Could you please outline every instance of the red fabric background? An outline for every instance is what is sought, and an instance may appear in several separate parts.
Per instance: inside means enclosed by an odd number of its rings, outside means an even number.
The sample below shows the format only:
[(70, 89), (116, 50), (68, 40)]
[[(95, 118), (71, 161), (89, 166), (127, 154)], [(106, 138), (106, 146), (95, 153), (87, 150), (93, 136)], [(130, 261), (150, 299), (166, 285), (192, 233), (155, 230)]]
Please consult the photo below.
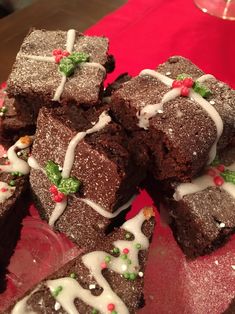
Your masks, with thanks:
[(98, 35), (106, 35), (110, 40), (110, 50), (114, 55), (116, 59), (116, 71), (108, 77), (111, 80), (121, 73), (127, 71), (134, 75), (138, 74), (141, 69), (148, 68), (153, 68), (160, 63), (164, 62), (169, 56), (176, 55), (181, 55), (189, 58), (207, 73), (213, 73), (217, 78), (229, 83), (235, 88), (235, 22), (222, 20), (203, 13), (195, 7), (193, 0), (129, 0), (128, 3), (115, 12), (107, 16), (94, 26), (87, 31), (87, 34)]

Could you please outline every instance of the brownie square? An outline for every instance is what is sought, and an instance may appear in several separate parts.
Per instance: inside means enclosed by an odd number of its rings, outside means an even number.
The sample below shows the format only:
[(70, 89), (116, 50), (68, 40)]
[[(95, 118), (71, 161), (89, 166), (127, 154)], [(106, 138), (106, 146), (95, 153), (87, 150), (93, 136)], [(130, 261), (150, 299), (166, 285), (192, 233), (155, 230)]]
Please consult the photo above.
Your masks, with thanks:
[(225, 150), (220, 156), (220, 161), (206, 169), (196, 178), (190, 182), (178, 184), (177, 182), (168, 184), (163, 188), (168, 191), (165, 192), (167, 204), (166, 209), (169, 215), (173, 232), (176, 239), (179, 245), (188, 257), (194, 257), (211, 252), (226, 242), (230, 235), (235, 232), (235, 164), (235, 146)]
[[(103, 237), (113, 221), (119, 221), (123, 216), (114, 217), (120, 207), (129, 208), (131, 200), (137, 191), (137, 186), (145, 175), (145, 166), (137, 165), (131, 151), (128, 138), (121, 126), (113, 122), (105, 111), (93, 109), (85, 111), (75, 107), (59, 108), (55, 110), (44, 108), (40, 111), (37, 124), (37, 129), (31, 159), (37, 163), (31, 166), (30, 181), (32, 190), (42, 217), (58, 230), (65, 233), (70, 239), (82, 246), (91, 247), (95, 245), (97, 237)], [(81, 183), (79, 190), (67, 196), (67, 206), (55, 220), (54, 214), (55, 202), (61, 202), (53, 194), (53, 183), (45, 174), (45, 167), (50, 160), (65, 169), (64, 162), (67, 151), (71, 144), (71, 140), (78, 134), (96, 126), (102, 115), (109, 122), (96, 132), (88, 134), (75, 145), (74, 152), (68, 154), (74, 154), (74, 159), (69, 177), (78, 179)]]
[(29, 197), (25, 198), (28, 188), (28, 181), (29, 167), (26, 162), (29, 151), (29, 146), (32, 141), (30, 137), (26, 136), (20, 138), (15, 144), (8, 149), (6, 156), (0, 158), (0, 236), (0, 292), (4, 287), (5, 282), (1, 279), (4, 277), (9, 260), (14, 250), (21, 228), (21, 222), (28, 212)]
[[(26, 111), (35, 121), (41, 106), (56, 106), (60, 104), (64, 104), (68, 105), (72, 104), (89, 106), (98, 104), (103, 85), (103, 82), (106, 76), (106, 71), (112, 71), (114, 66), (112, 57), (108, 55), (108, 39), (104, 37), (90, 36), (86, 36), (74, 30), (64, 31), (51, 31), (32, 29), (24, 40), (21, 47), (8, 80), (8, 93), (10, 97), (15, 97), (18, 105), (16, 107), (17, 112)], [(65, 58), (67, 63), (64, 66), (64, 70), (71, 66), (73, 69), (71, 73), (60, 71), (61, 63), (65, 62)], [(75, 53), (80, 53), (79, 58), (71, 60)]]
[[(204, 72), (202, 71), (190, 61), (182, 57), (171, 57), (168, 61), (159, 66), (156, 71), (150, 70), (144, 71), (138, 76), (125, 83), (113, 94), (111, 103), (112, 115), (120, 123), (131, 133), (138, 132), (142, 129), (140, 145), (148, 145), (150, 151), (151, 169), (158, 180), (172, 179), (178, 181), (187, 181), (197, 174), (215, 154), (215, 148), (219, 151), (226, 147), (234, 135), (235, 117), (235, 92), (227, 85), (210, 75), (204, 76)], [(203, 103), (204, 107), (214, 112), (210, 114), (198, 103)], [(173, 82), (182, 84), (179, 87), (172, 86)], [(188, 83), (193, 84), (191, 88), (183, 85)], [(191, 82), (186, 82), (183, 78), (190, 78)], [(214, 150), (212, 155), (212, 146)], [(214, 144), (218, 141), (218, 145)]]
[[(90, 313), (137, 313), (138, 309), (144, 306), (143, 288), (144, 280), (144, 272), (146, 265), (149, 246), (154, 227), (153, 208), (144, 208), (139, 214), (126, 222), (121, 228), (116, 230), (108, 237), (97, 243), (96, 251), (88, 251), (68, 263), (59, 270), (31, 290), (27, 292), (23, 298), (17, 302), (15, 308), (13, 304), (5, 313), (10, 313), (13, 308), (13, 313), (17, 308), (23, 312), (30, 311), (38, 313), (68, 313), (68, 308), (73, 304), (75, 310), (81, 314)], [(116, 267), (112, 265), (116, 262)], [(67, 295), (64, 299), (63, 294)]]

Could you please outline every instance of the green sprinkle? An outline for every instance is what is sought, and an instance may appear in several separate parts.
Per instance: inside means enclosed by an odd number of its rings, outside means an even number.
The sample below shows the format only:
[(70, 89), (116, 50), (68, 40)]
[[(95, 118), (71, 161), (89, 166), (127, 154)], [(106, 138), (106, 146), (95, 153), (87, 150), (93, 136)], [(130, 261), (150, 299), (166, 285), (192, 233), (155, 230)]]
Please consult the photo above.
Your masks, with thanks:
[(127, 254), (122, 254), (121, 257), (123, 260), (127, 259)]
[(216, 155), (214, 159), (210, 165), (210, 166), (214, 167), (222, 163), (220, 161), (218, 155)]
[(62, 286), (58, 286), (52, 293), (53, 296), (56, 297), (60, 294), (59, 293), (63, 290), (63, 287)]
[(99, 313), (97, 309), (93, 308), (91, 314), (98, 314)]
[(130, 275), (129, 279), (131, 280), (135, 280), (137, 278), (137, 274), (135, 273), (130, 273)]
[(11, 172), (12, 177), (13, 176), (16, 176), (17, 174), (17, 172)]
[(15, 186), (15, 180), (11, 180), (9, 183), (10, 186)]
[(113, 314), (118, 314), (116, 310), (114, 310), (110, 313)]
[(201, 95), (203, 98), (207, 98), (208, 97), (212, 94), (211, 90), (206, 87), (202, 85), (198, 82), (195, 82), (194, 87), (193, 85), (193, 90), (197, 93)]
[(68, 56), (68, 60), (69, 59), (76, 65), (77, 65), (82, 62), (87, 62), (89, 59), (89, 55), (87, 53), (81, 52), (74, 52)]
[(55, 163), (53, 161), (49, 160), (46, 164), (45, 169), (47, 176), (50, 181), (57, 186), (60, 182), (62, 178), (61, 173), (59, 170), (59, 166)]
[(131, 234), (130, 233), (126, 233), (125, 236), (126, 239), (130, 239), (131, 238)]
[(75, 273), (71, 273), (70, 276), (71, 278), (75, 279), (77, 275)]
[(176, 78), (176, 80), (184, 80), (186, 78), (191, 78), (191, 76), (185, 73), (181, 73), (183, 74), (179, 74)]
[(138, 251), (141, 247), (141, 244), (139, 243), (138, 242), (135, 246), (137, 250), (138, 248)]
[(235, 171), (227, 170), (223, 171), (225, 172), (220, 173), (220, 174), (223, 178), (226, 181), (224, 182), (228, 182), (234, 184), (235, 184)]
[(127, 272), (126, 271), (123, 275), (125, 279), (129, 279), (130, 278), (130, 274)]
[(20, 172), (18, 172), (18, 176), (20, 177), (24, 175)]
[(4, 113), (5, 113), (9, 110), (4, 106), (3, 106), (0, 111)]
[(127, 261), (127, 262), (129, 265), (133, 263), (132, 262), (129, 258)]
[(113, 252), (117, 254), (121, 252), (120, 251), (118, 247), (117, 249), (116, 246), (113, 250)]
[(62, 59), (61, 60), (59, 66), (59, 71), (63, 73), (67, 77), (71, 76), (74, 72), (76, 67), (75, 63), (70, 59), (67, 57)]
[(105, 258), (105, 262), (108, 263), (111, 261), (111, 257), (110, 256), (106, 256)]
[(79, 188), (80, 188), (81, 182), (77, 179), (73, 177), (69, 177), (71, 178), (62, 178), (58, 185), (58, 190), (64, 194), (67, 195), (69, 194), (78, 192)]

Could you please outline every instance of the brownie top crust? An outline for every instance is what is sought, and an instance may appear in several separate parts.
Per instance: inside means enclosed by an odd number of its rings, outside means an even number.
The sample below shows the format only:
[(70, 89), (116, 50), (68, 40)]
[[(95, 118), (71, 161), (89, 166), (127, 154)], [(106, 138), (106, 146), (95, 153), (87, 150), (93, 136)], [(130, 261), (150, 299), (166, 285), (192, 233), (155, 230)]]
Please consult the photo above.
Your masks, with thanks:
[[(215, 149), (221, 150), (228, 145), (234, 135), (235, 129), (235, 91), (231, 89), (228, 85), (217, 80), (211, 75), (207, 75), (190, 61), (182, 57), (170, 57), (169, 60), (158, 67), (156, 71), (150, 70), (143, 70), (140, 75), (123, 84), (121, 88), (114, 92), (111, 103), (115, 118), (124, 125), (124, 127), (131, 131), (136, 131), (140, 127), (148, 130), (147, 134), (150, 136), (149, 146), (153, 152), (155, 151), (157, 163), (156, 171), (160, 174), (155, 176), (159, 179), (164, 179), (168, 176), (160, 172), (166, 168), (161, 170), (161, 164), (164, 164), (164, 159), (168, 161), (169, 177), (185, 180), (190, 178), (196, 174), (206, 163), (209, 156), (215, 156)], [(209, 91), (206, 98), (204, 98), (192, 88), (187, 88), (188, 95), (182, 95), (180, 87), (175, 88), (171, 85), (177, 80), (179, 75), (184, 75), (192, 80), (192, 84), (198, 84), (203, 87), (203, 90)], [(175, 172), (171, 174), (170, 168), (174, 166), (169, 160), (175, 160)], [(155, 147), (162, 145), (161, 152)], [(214, 112), (208, 115), (207, 109)], [(205, 110), (201, 104), (204, 104)]]
[[(41, 97), (44, 101), (49, 102), (54, 99), (63, 103), (73, 102), (78, 103), (93, 104), (98, 101), (100, 89), (105, 75), (105, 68), (110, 61), (107, 53), (108, 49), (108, 39), (104, 37), (90, 36), (86, 36), (73, 30), (67, 31), (54, 31), (38, 30), (32, 29), (25, 39), (16, 58), (12, 71), (8, 80), (8, 92), (11, 97), (15, 96), (26, 97), (41, 95)], [(89, 62), (84, 62), (76, 67), (74, 74), (66, 78), (66, 82), (60, 97), (55, 98), (55, 92), (61, 83), (62, 75), (59, 71), (59, 64), (54, 61), (56, 56), (52, 56), (58, 48), (62, 51), (70, 50), (70, 55), (74, 52), (81, 52), (89, 55)], [(73, 45), (66, 44), (70, 31), (74, 31), (75, 37)]]
[[(24, 313), (28, 310), (38, 313), (57, 313), (58, 309), (62, 313), (69, 313), (72, 305), (74, 312), (85, 313), (108, 313), (114, 311), (114, 313), (128, 313), (133, 314), (144, 305), (143, 298), (143, 277), (147, 259), (147, 253), (154, 227), (154, 213), (152, 207), (146, 207), (139, 212), (136, 216), (125, 222), (121, 228), (116, 230), (109, 236), (97, 244), (96, 251), (87, 251), (81, 256), (68, 263), (58, 271), (36, 287), (27, 293), (25, 297), (16, 304), (12, 313)], [(10, 312), (11, 307), (6, 313)]]

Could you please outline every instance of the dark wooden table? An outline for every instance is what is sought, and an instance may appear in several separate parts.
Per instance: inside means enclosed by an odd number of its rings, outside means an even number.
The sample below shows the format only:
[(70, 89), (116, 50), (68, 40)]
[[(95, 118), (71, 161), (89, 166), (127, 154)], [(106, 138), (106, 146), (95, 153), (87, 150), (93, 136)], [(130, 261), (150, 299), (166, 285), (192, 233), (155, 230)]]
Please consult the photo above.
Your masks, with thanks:
[(126, 2), (126, 0), (40, 0), (35, 3), (0, 20), (0, 71), (0, 82), (5, 80), (9, 74), (17, 52), (23, 39), (27, 33), (30, 27), (50, 29), (59, 29), (66, 30), (73, 28), (83, 31), (95, 23), (104, 16), (117, 8)]

